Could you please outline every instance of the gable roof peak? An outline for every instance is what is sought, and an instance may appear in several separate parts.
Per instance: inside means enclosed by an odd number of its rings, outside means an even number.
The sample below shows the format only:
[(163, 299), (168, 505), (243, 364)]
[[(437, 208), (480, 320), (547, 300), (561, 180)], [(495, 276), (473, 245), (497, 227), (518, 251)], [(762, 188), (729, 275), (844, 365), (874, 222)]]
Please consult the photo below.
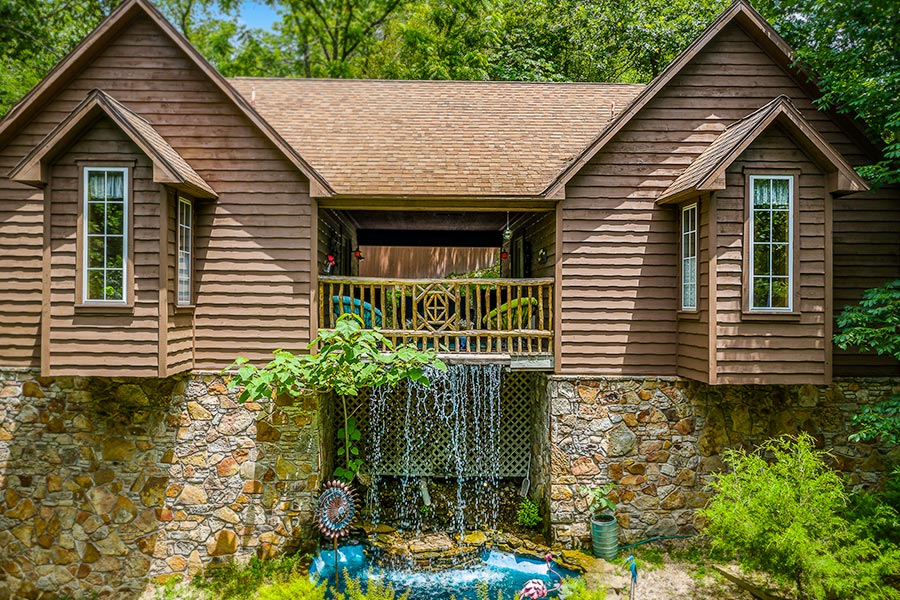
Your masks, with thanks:
[(0, 147), (39, 110), (42, 105), (56, 94), (68, 79), (67, 74), (77, 72), (83, 67), (136, 16), (142, 14), (149, 18), (232, 103), (235, 107), (309, 179), (311, 193), (320, 196), (329, 196), (333, 194), (333, 190), (324, 177), (305, 161), (298, 151), (285, 141), (199, 52), (165, 17), (149, 0), (125, 0), (117, 7), (65, 57), (21, 100), (0, 120)]

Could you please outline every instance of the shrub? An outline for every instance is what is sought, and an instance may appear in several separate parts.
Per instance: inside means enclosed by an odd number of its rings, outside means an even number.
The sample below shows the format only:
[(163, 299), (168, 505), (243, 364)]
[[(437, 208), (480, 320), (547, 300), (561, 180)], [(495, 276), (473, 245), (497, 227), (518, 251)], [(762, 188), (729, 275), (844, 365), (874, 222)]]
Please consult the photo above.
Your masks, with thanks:
[(264, 560), (255, 557), (245, 564), (232, 563), (213, 569), (194, 579), (193, 584), (197, 587), (206, 591), (211, 598), (226, 600), (249, 600), (255, 597), (256, 591), (265, 584), (285, 582), (294, 579), (299, 576), (299, 555), (274, 559)]
[(521, 500), (518, 510), (517, 517), (519, 525), (532, 529), (538, 526), (542, 521), (539, 509), (539, 505), (528, 497), (526, 497)]
[(308, 577), (299, 574), (298, 576), (287, 581), (273, 584), (260, 588), (257, 593), (258, 600), (324, 600), (326, 587), (325, 585), (318, 585), (310, 581)]
[(380, 582), (377, 580), (368, 580), (365, 591), (359, 580), (353, 579), (345, 569), (344, 574), (344, 579), (346, 583), (346, 587), (344, 592), (339, 592), (334, 595), (335, 600), (407, 600), (410, 593), (408, 590), (398, 595), (390, 584)]
[(900, 599), (900, 591), (891, 587), (894, 575), (900, 565), (900, 550), (888, 543), (880, 543), (864, 535), (865, 523), (851, 521), (848, 514), (849, 502), (839, 475), (827, 467), (823, 460), (824, 453), (815, 450), (812, 438), (804, 434), (794, 438), (788, 436), (768, 441), (755, 454), (737, 450), (725, 452), (724, 459), (733, 471), (718, 478), (712, 485), (716, 493), (704, 513), (714, 548), (738, 559), (743, 566), (764, 571), (780, 581), (794, 584), (800, 597), (836, 599), (867, 598)]
[(607, 590), (604, 588), (592, 591), (587, 589), (584, 579), (578, 578), (566, 578), (563, 583), (563, 592), (566, 600), (605, 600), (607, 595)]

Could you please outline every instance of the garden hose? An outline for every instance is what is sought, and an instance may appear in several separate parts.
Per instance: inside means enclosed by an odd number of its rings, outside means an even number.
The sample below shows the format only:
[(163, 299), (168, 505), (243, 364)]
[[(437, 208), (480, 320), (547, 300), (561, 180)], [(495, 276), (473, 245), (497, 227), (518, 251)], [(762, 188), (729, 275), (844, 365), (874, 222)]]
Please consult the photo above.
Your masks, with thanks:
[(691, 534), (687, 535), (678, 535), (658, 536), (645, 539), (631, 544), (619, 546), (620, 551), (656, 541), (661, 541), (675, 539), (686, 539), (696, 537), (698, 537), (698, 534)]

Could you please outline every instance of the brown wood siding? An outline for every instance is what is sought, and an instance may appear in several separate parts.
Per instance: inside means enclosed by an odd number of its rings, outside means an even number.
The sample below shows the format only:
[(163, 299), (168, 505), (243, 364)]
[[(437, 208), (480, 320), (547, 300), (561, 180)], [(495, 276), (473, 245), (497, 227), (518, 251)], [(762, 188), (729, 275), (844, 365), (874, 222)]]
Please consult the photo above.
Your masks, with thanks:
[(447, 277), (450, 273), (460, 275), (472, 271), (489, 267), (499, 260), (497, 248), (463, 247), (422, 247), (400, 246), (360, 246), (365, 259), (359, 265), (359, 275), (363, 277), (414, 278), (434, 279)]
[[(789, 96), (800, 111), (852, 165), (866, 164), (863, 153), (829, 116), (817, 110), (808, 96), (736, 23), (732, 23), (691, 60), (567, 185), (563, 203), (562, 296), (560, 372), (575, 374), (673, 375), (680, 367), (678, 354), (677, 222), (671, 209), (656, 206), (654, 201), (676, 178), (728, 125), (782, 94)], [(849, 281), (847, 265), (856, 250), (848, 243), (835, 243), (835, 287), (849, 290), (858, 288)], [(880, 217), (898, 218), (893, 208), (900, 200), (900, 194), (890, 191), (891, 200), (871, 201), (870, 216), (875, 228)], [(895, 270), (898, 258), (887, 249), (872, 249), (873, 259), (891, 262), (882, 271)], [(778, 324), (755, 324), (761, 339), (779, 328)], [(820, 323), (803, 331), (804, 335), (821, 338), (824, 329)], [(750, 364), (755, 360), (752, 350), (741, 353)], [(835, 218), (837, 239), (844, 234)], [(822, 367), (800, 366), (810, 372)], [(896, 233), (898, 226), (896, 219), (890, 225)], [(845, 372), (835, 368), (835, 376)]]
[[(166, 370), (169, 375), (189, 370), (193, 367), (194, 357), (193, 309), (177, 307), (177, 259), (178, 205), (174, 191), (168, 190), (167, 195), (167, 254), (165, 262), (167, 273), (167, 305), (168, 317), (167, 321)], [(195, 213), (199, 204), (194, 200)], [(196, 279), (196, 268), (192, 276)]]
[[(835, 199), (833, 205), (834, 254), (833, 269), (834, 311), (837, 316), (846, 305), (857, 303), (863, 290), (880, 286), (888, 281), (900, 278), (900, 185)], [(834, 346), (834, 376), (847, 376), (900, 375), (900, 363), (888, 357), (860, 353), (850, 350), (844, 351)]]
[[(529, 214), (520, 227), (520, 231), (515, 231), (516, 236), (521, 234), (530, 246), (530, 277), (541, 278), (554, 276), (554, 268), (556, 257), (555, 230), (556, 229), (555, 212)], [(545, 250), (547, 257), (543, 264), (538, 261), (540, 249)]]
[(352, 222), (340, 212), (328, 209), (320, 209), (317, 224), (318, 237), (317, 250), (317, 267), (319, 274), (324, 274), (323, 270), (326, 256), (330, 252), (334, 252), (337, 263), (330, 275), (339, 275), (354, 276), (358, 275), (358, 268), (357, 261), (352, 257), (351, 252), (356, 247), (356, 229)]
[[(0, 172), (6, 173), (93, 88), (101, 88), (152, 123), (157, 130), (221, 196), (196, 212), (195, 243), (196, 302), (196, 368), (221, 369), (241, 353), (257, 360), (268, 358), (273, 348), (304, 348), (309, 339), (310, 226), (311, 220), (308, 181), (149, 19), (139, 15), (0, 152)], [(0, 204), (4, 226), (0, 244), (0, 288), (10, 289), (11, 301), (0, 303), (0, 341), (5, 365), (37, 366), (39, 354), (36, 344), (40, 310), (41, 194), (5, 179), (0, 180)], [(123, 327), (119, 338), (132, 340), (131, 331)], [(11, 261), (13, 247), (23, 256)]]
[[(94, 125), (56, 161), (52, 168), (50, 183), (51, 225), (50, 361), (45, 367), (54, 375), (116, 375), (122, 365), (128, 365), (129, 375), (156, 377), (158, 368), (159, 186), (152, 181), (152, 163), (110, 120), (103, 119)], [(130, 184), (129, 209), (131, 255), (133, 259), (133, 287), (132, 308), (99, 313), (94, 309), (76, 308), (76, 285), (79, 211), (83, 198), (79, 183), (84, 172), (78, 161), (91, 160), (90, 166), (100, 166), (104, 162), (134, 161), (135, 167), (129, 167)]]
[[(709, 383), (709, 210), (710, 202), (707, 196), (686, 202), (677, 208), (677, 233), (680, 241), (680, 214), (682, 206), (698, 202), (697, 311), (680, 312), (677, 324), (677, 375)], [(680, 278), (676, 287), (676, 302), (679, 309), (681, 304)], [(677, 259), (680, 265), (681, 255), (680, 244)]]
[[(825, 248), (824, 240), (827, 212), (824, 174), (780, 127), (776, 126), (763, 133), (732, 165), (726, 172), (726, 189), (716, 193), (718, 222), (717, 237), (717, 382), (723, 384), (828, 383), (826, 365)], [(794, 275), (796, 319), (751, 320), (756, 316), (744, 313), (746, 293), (743, 277), (748, 267), (744, 264), (748, 240), (744, 240), (745, 206), (745, 170), (771, 168), (774, 163), (786, 175), (799, 170), (798, 219), (793, 226), (798, 230), (799, 247), (794, 247), (795, 264), (800, 269)]]

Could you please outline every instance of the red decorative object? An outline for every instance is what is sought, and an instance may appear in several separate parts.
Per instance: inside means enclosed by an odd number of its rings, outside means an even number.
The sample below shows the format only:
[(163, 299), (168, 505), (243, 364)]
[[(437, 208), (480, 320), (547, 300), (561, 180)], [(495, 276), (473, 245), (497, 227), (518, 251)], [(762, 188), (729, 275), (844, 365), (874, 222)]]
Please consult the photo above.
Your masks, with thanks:
[(332, 273), (336, 265), (336, 259), (334, 253), (328, 253), (326, 256), (323, 267), (324, 274), (328, 275)]
[(360, 261), (364, 260), (364, 256), (362, 254), (361, 250), (357, 247), (358, 248), (354, 249), (352, 253), (354, 257), (355, 258), (359, 261)]
[(509, 257), (509, 252), (504, 250), (500, 253), (501, 260), (507, 260)]

